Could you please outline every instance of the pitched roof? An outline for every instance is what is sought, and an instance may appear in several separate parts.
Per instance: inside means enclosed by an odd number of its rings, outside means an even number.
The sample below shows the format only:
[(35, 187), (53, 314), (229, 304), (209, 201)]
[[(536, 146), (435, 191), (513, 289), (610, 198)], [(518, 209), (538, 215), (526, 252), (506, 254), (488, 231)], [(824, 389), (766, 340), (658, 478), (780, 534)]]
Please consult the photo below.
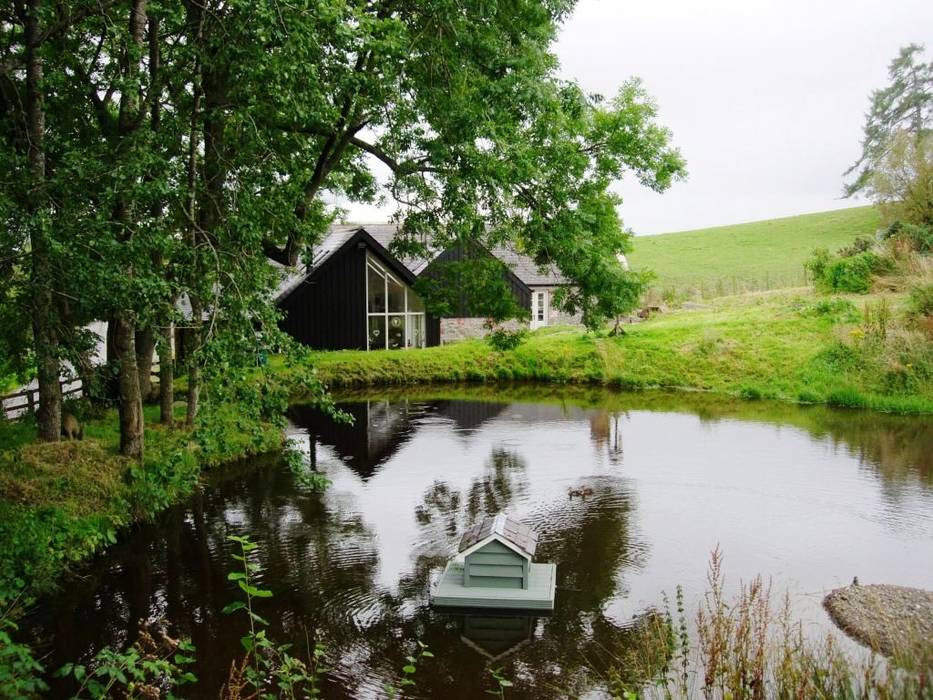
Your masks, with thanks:
[[(311, 265), (306, 268), (288, 268), (276, 263), (272, 264), (281, 271), (282, 277), (273, 297), (278, 302), (287, 296), (362, 230), (385, 249), (389, 249), (398, 232), (397, 224), (379, 223), (362, 224), (356, 223), (334, 224), (321, 241), (314, 247)], [(509, 247), (502, 246), (492, 249), (492, 254), (507, 265), (519, 280), (529, 286), (559, 285), (565, 283), (565, 278), (552, 266), (542, 269), (528, 256)], [(434, 251), (423, 257), (396, 257), (395, 259), (414, 276), (419, 276), (440, 251)]]
[(532, 258), (511, 248), (499, 246), (492, 250), (493, 255), (506, 264), (521, 281), (530, 286), (545, 285), (558, 285), (563, 284), (567, 281), (553, 265), (543, 268), (539, 268)]
[(534, 555), (538, 541), (538, 535), (530, 527), (519, 521), (509, 517), (503, 513), (493, 516), (489, 516), (465, 532), (460, 541), (458, 552), (463, 553), (495, 536), (503, 539), (530, 558)]

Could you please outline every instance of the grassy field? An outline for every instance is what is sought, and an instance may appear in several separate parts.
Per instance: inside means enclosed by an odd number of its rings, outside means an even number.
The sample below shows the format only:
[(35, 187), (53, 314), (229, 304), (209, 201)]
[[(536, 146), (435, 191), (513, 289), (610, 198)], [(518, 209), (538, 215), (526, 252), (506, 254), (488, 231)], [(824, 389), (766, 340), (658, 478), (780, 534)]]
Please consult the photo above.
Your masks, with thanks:
[(588, 383), (630, 388), (668, 388), (696, 390), (752, 399), (761, 398), (865, 408), (902, 413), (933, 413), (933, 344), (914, 333), (891, 332), (885, 340), (872, 339), (861, 329), (863, 305), (884, 303), (899, 316), (904, 297), (895, 295), (843, 298), (815, 298), (805, 289), (722, 298), (701, 309), (664, 313), (647, 322), (626, 327), (626, 335), (588, 334), (574, 327), (540, 329), (514, 351), (497, 352), (480, 340), (420, 350), (322, 352), (313, 356), (317, 374), (332, 387), (356, 387), (460, 381), (475, 382), (540, 380), (553, 382)]
[(653, 287), (661, 294), (700, 295), (707, 298), (753, 291), (801, 286), (806, 283), (803, 264), (813, 250), (820, 246), (835, 250), (850, 243), (859, 235), (873, 235), (879, 225), (879, 215), (872, 206), (847, 209), (698, 230), (638, 237), (634, 241), (635, 248), (629, 257), (633, 269), (651, 269), (658, 275)]

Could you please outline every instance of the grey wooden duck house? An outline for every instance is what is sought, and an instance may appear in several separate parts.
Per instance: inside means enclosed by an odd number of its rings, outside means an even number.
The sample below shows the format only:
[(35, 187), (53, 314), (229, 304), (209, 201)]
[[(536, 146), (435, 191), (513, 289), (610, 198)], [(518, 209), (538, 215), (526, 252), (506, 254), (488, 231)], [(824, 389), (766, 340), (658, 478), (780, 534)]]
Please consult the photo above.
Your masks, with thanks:
[(461, 538), (458, 556), (449, 562), (432, 598), (434, 606), (553, 610), (557, 565), (532, 562), (539, 538), (530, 527), (503, 514), (488, 517), (468, 530)]

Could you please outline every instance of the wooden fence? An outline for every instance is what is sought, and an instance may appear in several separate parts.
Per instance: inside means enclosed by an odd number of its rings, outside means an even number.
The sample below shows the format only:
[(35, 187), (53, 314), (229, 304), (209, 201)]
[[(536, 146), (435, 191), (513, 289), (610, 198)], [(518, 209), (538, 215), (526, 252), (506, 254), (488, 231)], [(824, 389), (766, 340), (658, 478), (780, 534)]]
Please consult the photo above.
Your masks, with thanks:
[[(38, 386), (5, 395), (0, 396), (0, 405), (2, 409), (0, 417), (5, 418), (16, 418), (28, 413), (34, 413), (39, 407), (39, 393)], [(61, 392), (63, 399), (82, 392), (83, 386), (80, 378), (60, 379)], [(158, 378), (159, 363), (154, 363), (151, 370), (151, 376)]]

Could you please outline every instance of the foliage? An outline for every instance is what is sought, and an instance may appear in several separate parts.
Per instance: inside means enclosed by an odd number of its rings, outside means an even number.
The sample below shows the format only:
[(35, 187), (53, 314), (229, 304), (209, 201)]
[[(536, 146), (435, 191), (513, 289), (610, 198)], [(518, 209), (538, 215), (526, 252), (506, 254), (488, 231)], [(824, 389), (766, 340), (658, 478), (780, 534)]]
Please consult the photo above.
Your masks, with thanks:
[(402, 689), (416, 685), (414, 678), (417, 671), (417, 666), (421, 664), (425, 659), (433, 658), (433, 654), (423, 642), (417, 641), (417, 651), (414, 656), (410, 655), (406, 656), (406, 665), (401, 668), (402, 676), (397, 687), (391, 683), (385, 684), (384, 689), (386, 691), (387, 697), (391, 700), (399, 696)]
[(878, 206), (886, 223), (892, 223), (898, 221), (928, 227), (933, 225), (933, 131), (919, 136), (905, 132), (898, 132), (892, 136), (882, 160), (875, 166), (875, 170), (866, 187), (866, 192)]
[(850, 257), (870, 250), (874, 246), (874, 241), (871, 237), (865, 236), (858, 236), (852, 243), (838, 250), (836, 254), (840, 257)]
[(845, 185), (845, 194), (850, 197), (866, 188), (888, 154), (892, 140), (899, 133), (905, 133), (915, 140), (928, 133), (933, 123), (933, 62), (927, 63), (922, 60), (923, 45), (911, 44), (901, 48), (899, 54), (889, 65), (889, 85), (872, 93), (870, 99), (870, 107), (865, 120), (862, 152), (859, 158), (846, 172), (846, 176), (854, 174), (854, 180)]
[(506, 689), (512, 687), (513, 683), (504, 676), (501, 668), (490, 668), (489, 673), (495, 683), (495, 689), (486, 691), (486, 694), (495, 696), (503, 700), (506, 696)]
[(522, 328), (512, 330), (502, 327), (493, 328), (487, 335), (486, 340), (493, 349), (500, 351), (506, 351), (513, 350), (519, 346), (527, 337), (528, 331)]
[(309, 468), (308, 461), (300, 450), (296, 449), (291, 445), (287, 445), (283, 453), (283, 456), (291, 471), (300, 485), (306, 488), (317, 491), (323, 491), (331, 484), (330, 480), (322, 473)]
[(668, 303), (695, 296), (711, 298), (757, 291), (806, 285), (804, 264), (814, 247), (819, 245), (831, 251), (850, 244), (855, 238), (873, 235), (879, 224), (879, 212), (873, 207), (857, 207), (847, 209), (684, 232), (634, 237), (633, 250), (628, 259), (634, 270), (651, 269), (657, 274), (652, 286), (652, 294)]
[(517, 303), (511, 288), (508, 269), (502, 262), (478, 246), (459, 246), (455, 249), (476, 251), (471, 255), (464, 255), (462, 259), (446, 261), (438, 259), (429, 264), (414, 286), (424, 300), (428, 312), (438, 317), (487, 317), (498, 323), (510, 319), (526, 319), (530, 311)]
[(887, 240), (906, 241), (912, 250), (924, 254), (933, 252), (933, 225), (925, 225), (904, 223), (898, 220), (893, 222), (890, 226), (883, 230), (882, 237)]
[(289, 654), (290, 644), (275, 644), (268, 636), (265, 629), (269, 623), (255, 611), (255, 600), (272, 597), (272, 591), (255, 586), (255, 581), (261, 571), (260, 565), (254, 560), (259, 546), (246, 536), (231, 535), (227, 538), (238, 547), (239, 553), (232, 555), (242, 569), (228, 574), (228, 580), (235, 582), (245, 599), (230, 603), (222, 609), (225, 614), (241, 613), (248, 619), (249, 631), (240, 641), (246, 653), (239, 665), (232, 665), (228, 681), (224, 689), (225, 697), (241, 697), (246, 693), (261, 697), (304, 698), (320, 697), (319, 680), (326, 669), (324, 665), (325, 649), (320, 645), (308, 650), (307, 659), (301, 659)]
[[(121, 452), (142, 462), (145, 453), (138, 370), (148, 362), (142, 350), (175, 321), (187, 329), (188, 425), (195, 427), (201, 407), (241, 382), (255, 363), (256, 347), (297, 352), (281, 335), (273, 296), (279, 274), (269, 260), (291, 267), (313, 256), (313, 246), (342, 210), (332, 205), (336, 197), (359, 203), (394, 197), (405, 234), (398, 246), (440, 251), (453, 243), (516, 246), (542, 265), (555, 265), (575, 286), (562, 302), (593, 326), (636, 305), (645, 277), (624, 271), (616, 260), (629, 241), (618, 218), (612, 184), (628, 174), (658, 192), (685, 175), (684, 164), (645, 89), (633, 79), (607, 100), (559, 77), (552, 48), (560, 23), (573, 8), (573, 0), (459, 4), (436, 0), (399, 5), (328, 0), (313, 7), (270, 0), (176, 4), (76, 0), (64, 15), (50, 4), (28, 0), (7, 12), (0, 44), (0, 136), (4, 143), (0, 199), (1, 316), (3, 333), (0, 356), (30, 364), (30, 344), (45, 396), (39, 426), (45, 440), (57, 440), (57, 379), (65, 360), (88, 359), (88, 336), (79, 329), (94, 319), (111, 323), (115, 396), (121, 419)], [(493, 305), (487, 313), (499, 319), (522, 313), (501, 292), (501, 270), (469, 278)], [(278, 398), (245, 384), (250, 409), (265, 413)], [(216, 442), (215, 418), (206, 415), (195, 438), (206, 444)]]
[(19, 628), (13, 619), (20, 613), (20, 597), (10, 599), (8, 592), (0, 590), (0, 697), (9, 698), (29, 698), (38, 696), (48, 689), (41, 677), (44, 672), (44, 667), (34, 656), (31, 649), (26, 645), (15, 642), (11, 637)]
[(837, 259), (828, 263), (818, 279), (819, 285), (827, 290), (843, 292), (860, 293), (866, 293), (870, 290), (873, 275), (885, 269), (886, 261), (874, 252), (869, 251)]
[(79, 699), (101, 700), (118, 696), (129, 699), (136, 698), (145, 699), (155, 697), (175, 698), (174, 690), (183, 685), (196, 682), (196, 676), (185, 668), (194, 662), (194, 646), (187, 640), (172, 639), (164, 630), (157, 630), (155, 625), (144, 624), (136, 642), (124, 652), (118, 652), (106, 647), (97, 653), (89, 666), (69, 662), (57, 670), (55, 676), (71, 678), (80, 685), (72, 697)]
[(916, 317), (929, 317), (933, 316), (933, 282), (926, 282), (928, 283), (919, 284), (911, 289), (909, 295), (909, 313)]

